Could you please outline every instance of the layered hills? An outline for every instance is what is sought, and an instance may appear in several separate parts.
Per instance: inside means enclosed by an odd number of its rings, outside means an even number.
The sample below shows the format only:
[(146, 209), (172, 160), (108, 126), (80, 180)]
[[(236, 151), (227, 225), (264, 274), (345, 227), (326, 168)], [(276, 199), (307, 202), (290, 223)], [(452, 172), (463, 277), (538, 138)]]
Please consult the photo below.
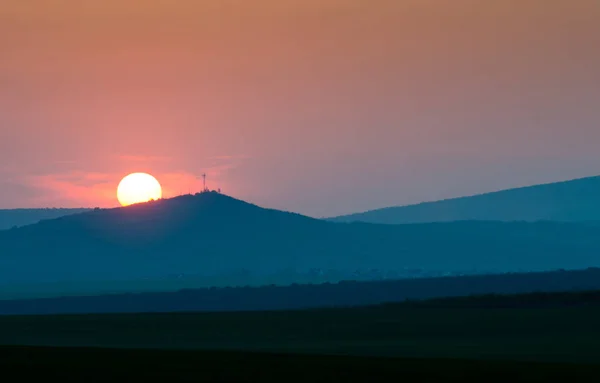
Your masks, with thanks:
[(50, 208), (46, 209), (0, 209), (0, 230), (4, 230), (27, 225), (34, 224), (42, 220), (58, 218), (58, 217), (85, 212), (89, 210), (84, 208), (76, 209), (54, 208)]
[(600, 220), (600, 177), (590, 177), (574, 180), (526, 187), (472, 196), (418, 204), (414, 205), (384, 208), (360, 213), (337, 217), (328, 220), (336, 222), (362, 222), (386, 224), (397, 224), (470, 220), (511, 221), (539, 221), (543, 220), (571, 222), (595, 221)]
[(351, 279), (353, 273), (376, 269), (384, 273), (413, 269), (447, 272), (480, 273), (584, 268), (600, 265), (600, 226), (585, 224), (545, 222), (480, 222), (472, 221), (407, 225), (342, 224), (319, 220), (292, 213), (263, 208), (217, 193), (202, 193), (114, 209), (101, 209), (45, 221), (32, 225), (0, 232), (0, 286), (4, 295), (26, 291), (28, 297), (43, 294), (50, 285), (56, 294), (77, 294), (85, 285), (87, 294), (98, 292), (137, 291), (141, 285), (150, 290), (165, 289), (160, 281), (169, 276), (182, 282), (169, 285), (169, 289), (188, 287), (262, 285), (271, 283), (286, 284), (297, 282), (297, 274), (304, 272), (322, 273), (332, 271), (342, 276), (336, 279)]

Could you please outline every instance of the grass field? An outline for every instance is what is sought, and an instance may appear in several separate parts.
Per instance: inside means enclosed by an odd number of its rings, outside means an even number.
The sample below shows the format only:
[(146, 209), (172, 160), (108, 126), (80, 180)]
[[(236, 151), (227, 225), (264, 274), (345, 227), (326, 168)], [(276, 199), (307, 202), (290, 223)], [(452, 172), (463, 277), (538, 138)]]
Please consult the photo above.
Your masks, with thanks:
[(359, 382), (517, 382), (594, 382), (600, 375), (600, 367), (587, 365), (530, 363), (524, 362), (458, 360), (446, 359), (413, 359), (306, 355), (205, 351), (96, 349), (0, 347), (0, 366), (3, 376), (11, 377), (10, 381), (92, 382), (96, 381), (157, 382), (308, 382), (312, 383)]
[(0, 345), (27, 345), (85, 347), (228, 350), (295, 353), (424, 358), (452, 358), (600, 364), (600, 306), (527, 308), (421, 307), (400, 304), (360, 308), (270, 312), (149, 314), (0, 317)]

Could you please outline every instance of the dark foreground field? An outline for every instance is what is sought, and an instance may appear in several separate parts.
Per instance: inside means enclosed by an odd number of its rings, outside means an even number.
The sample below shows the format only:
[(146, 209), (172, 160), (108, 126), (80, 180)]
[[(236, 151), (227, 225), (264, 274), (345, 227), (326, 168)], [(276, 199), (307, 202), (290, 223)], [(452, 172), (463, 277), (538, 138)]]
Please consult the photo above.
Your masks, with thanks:
[(458, 298), (367, 307), (288, 311), (202, 313), (128, 314), (29, 316), (0, 316), (0, 345), (176, 349), (251, 351), (283, 353), (353, 355), (362, 356), (425, 358), (452, 358), (600, 364), (600, 294), (596, 292), (585, 293), (539, 294), (498, 297)]
[(41, 381), (76, 382), (107, 381), (146, 382), (150, 381), (171, 382), (308, 382), (312, 383), (359, 382), (555, 382), (593, 382), (600, 376), (600, 367), (587, 365), (528, 363), (518, 362), (439, 359), (412, 359), (336, 356), (226, 352), (159, 350), (132, 350), (60, 348), (38, 348), (6, 347), (0, 349), (0, 368), (4, 377), (12, 377), (6, 381)]

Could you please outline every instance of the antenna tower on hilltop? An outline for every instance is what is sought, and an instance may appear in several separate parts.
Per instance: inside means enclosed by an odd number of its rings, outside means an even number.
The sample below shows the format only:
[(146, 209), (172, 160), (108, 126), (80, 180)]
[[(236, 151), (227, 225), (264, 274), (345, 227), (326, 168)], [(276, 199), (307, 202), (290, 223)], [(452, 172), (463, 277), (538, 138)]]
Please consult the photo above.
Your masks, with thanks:
[(207, 192), (208, 190), (206, 186), (206, 173), (204, 173), (202, 174), (203, 180), (203, 192)]

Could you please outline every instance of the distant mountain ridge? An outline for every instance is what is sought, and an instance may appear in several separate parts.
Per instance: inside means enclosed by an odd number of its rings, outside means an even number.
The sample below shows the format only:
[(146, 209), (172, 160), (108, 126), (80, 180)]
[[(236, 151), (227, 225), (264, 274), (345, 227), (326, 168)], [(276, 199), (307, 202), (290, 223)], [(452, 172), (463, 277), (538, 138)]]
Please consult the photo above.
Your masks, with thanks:
[(65, 208), (47, 208), (45, 209), (0, 209), (0, 230), (4, 230), (37, 223), (42, 220), (58, 218), (62, 216), (81, 213), (91, 210), (84, 208), (67, 209)]
[(360, 213), (341, 216), (327, 219), (334, 222), (359, 222), (385, 224), (401, 224), (435, 222), (445, 222), (467, 220), (502, 221), (553, 221), (572, 222), (595, 221), (600, 220), (600, 176), (538, 185), (512, 189), (466, 197), (457, 198), (406, 206), (383, 208)]
[[(396, 272), (413, 269), (474, 273), (492, 273), (586, 268), (600, 265), (600, 225), (546, 222), (537, 223), (515, 222), (461, 222), (406, 225), (340, 224), (281, 211), (263, 208), (217, 193), (195, 194), (121, 208), (96, 210), (49, 220), (12, 230), (0, 231), (0, 291), (5, 295), (36, 297), (36, 288), (45, 284), (55, 286), (56, 296), (77, 294), (80, 285), (98, 286), (85, 294), (119, 292), (112, 288), (111, 282), (130, 284), (131, 288), (119, 291), (137, 291), (141, 282), (147, 287), (144, 291), (158, 291), (164, 286), (158, 282), (166, 276), (182, 276), (181, 285), (171, 285), (169, 289), (220, 286), (254, 286), (274, 283), (272, 277), (277, 276), (277, 284), (296, 283), (298, 273), (314, 270), (333, 270), (341, 275), (351, 275), (357, 271), (379, 270)], [(194, 283), (187, 284), (188, 275), (194, 275)]]

